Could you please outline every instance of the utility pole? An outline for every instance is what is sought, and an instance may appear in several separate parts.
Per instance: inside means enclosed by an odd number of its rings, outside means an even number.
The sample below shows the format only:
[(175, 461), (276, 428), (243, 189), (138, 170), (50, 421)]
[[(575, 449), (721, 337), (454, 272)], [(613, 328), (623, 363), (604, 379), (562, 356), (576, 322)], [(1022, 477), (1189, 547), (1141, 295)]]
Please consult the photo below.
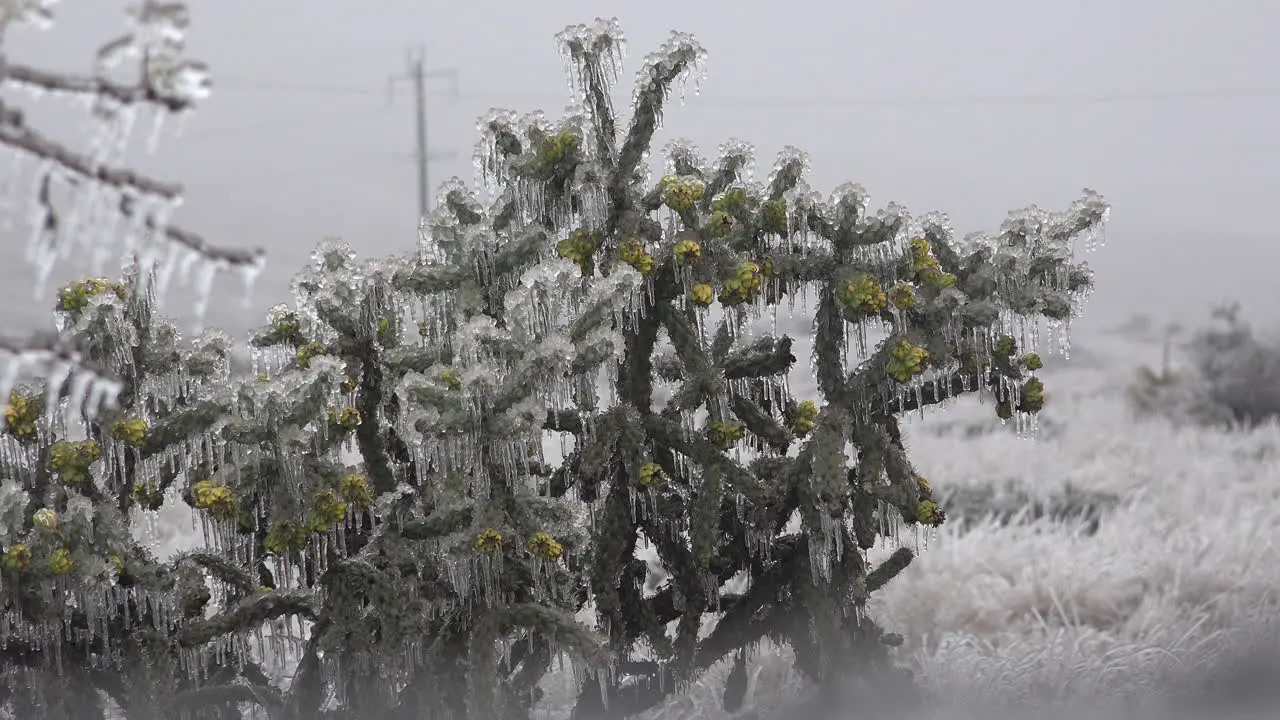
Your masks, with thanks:
[(457, 155), (452, 152), (435, 153), (430, 150), (428, 128), (427, 79), (443, 78), (448, 80), (451, 98), (456, 100), (458, 93), (458, 70), (454, 68), (427, 70), (425, 48), (420, 46), (416, 54), (411, 52), (407, 56), (407, 74), (402, 76), (393, 76), (389, 79), (388, 92), (390, 101), (396, 81), (409, 81), (413, 83), (416, 105), (416, 159), (418, 170), (418, 195), (420, 216), (426, 216), (430, 210), (430, 195), (432, 191), (429, 179), (429, 166), (431, 162), (443, 159), (453, 159)]

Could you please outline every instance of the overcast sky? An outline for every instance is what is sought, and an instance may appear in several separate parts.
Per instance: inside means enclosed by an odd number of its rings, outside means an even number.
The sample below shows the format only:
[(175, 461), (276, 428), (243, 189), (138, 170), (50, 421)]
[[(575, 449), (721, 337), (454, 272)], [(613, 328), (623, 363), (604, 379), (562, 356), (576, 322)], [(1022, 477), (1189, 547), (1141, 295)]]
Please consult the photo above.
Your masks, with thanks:
[[(406, 48), (424, 45), (432, 69), (457, 69), (458, 96), (451, 99), (447, 80), (431, 81), (430, 140), (434, 152), (457, 154), (430, 167), (434, 184), (454, 174), (470, 179), (476, 117), (492, 105), (557, 114), (569, 97), (553, 36), (564, 25), (616, 14), (631, 39), (628, 82), (641, 57), (676, 28), (694, 33), (711, 53), (703, 92), (669, 111), (663, 137), (689, 136), (711, 153), (719, 141), (735, 136), (755, 143), (764, 166), (783, 145), (794, 144), (813, 154), (813, 184), (824, 191), (847, 179), (865, 184), (876, 204), (897, 200), (916, 211), (946, 210), (961, 231), (997, 228), (1008, 210), (1030, 204), (1064, 207), (1086, 186), (1102, 191), (1114, 204), (1108, 246), (1090, 258), (1100, 285), (1088, 312), (1109, 322), (1135, 311), (1203, 317), (1209, 302), (1238, 297), (1254, 317), (1276, 320), (1273, 286), (1280, 249), (1271, 202), (1280, 190), (1280, 43), (1280, 4), (1266, 0), (1074, 0), (924, 0), (736, 2), (543, 0), (539, 2), (380, 0), (194, 0), (189, 54), (213, 66), (216, 90), (179, 138), (168, 134), (142, 168), (189, 189), (177, 221), (221, 244), (264, 245), (272, 253), (257, 305), (285, 298), (289, 277), (323, 236), (339, 235), (370, 255), (407, 248), (415, 241), (417, 221), (412, 94), (403, 82), (388, 102), (388, 77), (405, 73)], [(82, 72), (90, 68), (95, 48), (123, 27), (116, 0), (63, 0), (53, 31), (12, 30), (4, 43), (11, 62)], [(5, 297), (20, 301), (9, 326), (44, 318), (30, 301), (29, 276), (19, 266), (22, 238), (6, 238)], [(73, 142), (85, 127), (83, 109), (52, 105), (31, 111), (43, 130)], [(240, 329), (252, 322), (223, 293), (213, 319)]]

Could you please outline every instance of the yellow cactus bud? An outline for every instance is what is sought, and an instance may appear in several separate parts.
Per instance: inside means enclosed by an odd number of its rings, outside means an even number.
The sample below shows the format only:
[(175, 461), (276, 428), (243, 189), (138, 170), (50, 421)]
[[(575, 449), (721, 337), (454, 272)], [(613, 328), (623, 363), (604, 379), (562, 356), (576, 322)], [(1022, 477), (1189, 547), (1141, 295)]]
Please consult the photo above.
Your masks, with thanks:
[(559, 559), (563, 551), (563, 546), (548, 533), (540, 531), (533, 534), (527, 546), (530, 552), (545, 559), (553, 562)]
[(619, 253), (622, 260), (634, 268), (643, 275), (648, 276), (653, 270), (656, 263), (655, 259), (648, 254), (643, 244), (637, 240), (629, 240), (619, 245)]
[(352, 506), (359, 509), (363, 509), (372, 506), (373, 501), (366, 476), (357, 474), (348, 474), (340, 482), (340, 491), (343, 499)]
[(664, 203), (672, 210), (679, 214), (691, 209), (700, 200), (704, 197), (706, 188), (704, 183), (696, 178), (688, 177), (666, 176), (660, 181), (659, 185)]
[(20, 441), (28, 441), (34, 439), (38, 432), (38, 422), (42, 413), (42, 399), (37, 396), (27, 396), (14, 390), (5, 409), (5, 431)]
[(70, 551), (64, 548), (60, 548), (54, 551), (49, 561), (49, 570), (55, 575), (64, 575), (70, 573), (75, 566), (75, 563), (71, 555)]
[(275, 523), (264, 540), (264, 548), (268, 551), (279, 555), (283, 555), (291, 551), (297, 551), (306, 547), (311, 534), (308, 529), (291, 520), (283, 520)]
[(488, 528), (476, 535), (475, 544), (476, 550), (488, 554), (494, 554), (500, 552), (502, 548), (504, 540), (502, 533), (493, 528)]
[(342, 430), (353, 430), (359, 426), (362, 420), (359, 410), (353, 407), (347, 407), (340, 410), (335, 406), (329, 407), (330, 424)]
[(439, 379), (451, 390), (459, 390), (462, 386), (461, 374), (454, 370), (446, 369), (440, 373)]
[(324, 531), (329, 530), (341, 524), (345, 521), (347, 510), (347, 503), (340, 499), (337, 494), (329, 490), (324, 490), (314, 495), (309, 527), (313, 531)]
[(206, 479), (195, 483), (192, 487), (192, 496), (196, 508), (207, 512), (215, 518), (226, 519), (234, 516), (236, 509), (236, 500), (231, 490), (225, 487), (218, 486)]
[(915, 307), (917, 303), (916, 293), (913, 287), (906, 283), (899, 283), (889, 290), (888, 297), (890, 302), (896, 307), (900, 309), (909, 309)]
[(149, 429), (148, 423), (140, 418), (127, 418), (114, 421), (111, 427), (111, 435), (116, 439), (132, 447), (140, 446), (146, 440)]
[(761, 207), (760, 222), (761, 229), (768, 233), (780, 235), (786, 233), (789, 225), (787, 204), (785, 200), (779, 199), (764, 202)]
[(882, 311), (886, 305), (887, 297), (875, 277), (863, 274), (850, 281), (845, 283), (840, 293), (840, 299), (842, 303), (859, 314), (865, 316), (873, 316)]
[(716, 212), (721, 212), (730, 213), (744, 205), (747, 200), (747, 193), (745, 189), (739, 188), (731, 188), (723, 194), (715, 199), (712, 204), (712, 210)]
[(803, 437), (813, 430), (818, 413), (817, 405), (812, 400), (803, 400), (797, 405), (791, 425), (792, 432), (798, 437)]
[(682, 263), (690, 263), (698, 260), (701, 256), (702, 249), (700, 244), (692, 240), (686, 239), (678, 242), (674, 247), (673, 252), (676, 258)]
[(158, 486), (145, 482), (137, 482), (133, 485), (132, 494), (135, 501), (140, 507), (146, 510), (154, 511), (163, 506), (164, 500), (164, 494)]
[(324, 347), (318, 343), (308, 343), (298, 348), (296, 352), (296, 360), (299, 367), (305, 369), (309, 367), (312, 360), (317, 357), (324, 355), (325, 351)]
[(4, 569), (10, 572), (22, 572), (29, 569), (32, 556), (31, 550), (25, 544), (14, 544), (5, 552), (0, 564)]
[(52, 531), (56, 531), (59, 525), (57, 513), (51, 508), (45, 508), (38, 509), (33, 515), (33, 521), (36, 526), (42, 529)]
[(708, 426), (707, 435), (710, 440), (723, 450), (731, 449), (736, 442), (742, 439), (744, 435), (744, 427), (739, 423), (728, 421), (713, 421)]
[(922, 524), (933, 526), (941, 525), (946, 516), (936, 503), (930, 500), (922, 500), (915, 506), (915, 519)]
[(941, 289), (955, 286), (957, 280), (955, 276), (942, 270), (940, 261), (933, 254), (928, 241), (922, 238), (914, 238), (909, 242), (910, 262), (912, 278), (919, 281), (928, 286)]
[(123, 283), (110, 281), (104, 278), (87, 277), (80, 281), (71, 283), (59, 291), (56, 306), (57, 312), (72, 313), (79, 312), (88, 306), (91, 298), (110, 291), (122, 300), (126, 297), (127, 289)]
[(736, 224), (735, 220), (728, 212), (717, 210), (712, 213), (708, 218), (706, 224), (706, 230), (713, 237), (718, 238), (722, 238), (731, 234)]
[(726, 280), (719, 298), (721, 303), (727, 306), (735, 306), (754, 301), (758, 296), (764, 280), (760, 266), (754, 262), (748, 261), (743, 263), (737, 268), (733, 277)]
[(912, 378), (923, 373), (930, 354), (922, 348), (915, 346), (905, 338), (901, 338), (889, 347), (890, 360), (886, 369), (891, 378), (901, 383), (906, 383)]
[(591, 275), (594, 271), (594, 256), (599, 247), (600, 240), (598, 235), (590, 231), (580, 229), (572, 233), (569, 238), (558, 242), (556, 250), (558, 255), (577, 264), (581, 270), (583, 275)]
[(49, 459), (49, 467), (67, 484), (76, 485), (89, 479), (91, 466), (101, 458), (101, 449), (97, 442), (90, 440), (85, 441), (59, 441), (50, 448)]
[(704, 307), (711, 305), (714, 300), (714, 289), (710, 284), (704, 283), (695, 283), (691, 289), (690, 296), (691, 301), (695, 304)]
[(537, 147), (536, 154), (539, 163), (545, 168), (553, 168), (574, 157), (579, 145), (579, 139), (571, 131), (565, 131), (555, 135), (551, 136), (543, 140)]
[(646, 463), (640, 467), (637, 481), (640, 486), (646, 488), (659, 486), (663, 483), (664, 478), (661, 466), (655, 463)]

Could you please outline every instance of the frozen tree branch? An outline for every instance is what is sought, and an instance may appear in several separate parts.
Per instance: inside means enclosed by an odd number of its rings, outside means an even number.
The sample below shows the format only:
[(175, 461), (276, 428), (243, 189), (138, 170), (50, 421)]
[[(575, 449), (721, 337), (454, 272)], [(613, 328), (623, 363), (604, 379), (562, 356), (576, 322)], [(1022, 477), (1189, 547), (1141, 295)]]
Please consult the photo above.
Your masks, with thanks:
[[(7, 108), (0, 102), (0, 144), (55, 164), (65, 172), (76, 178), (109, 186), (121, 192), (120, 213), (127, 217), (133, 217), (136, 212), (136, 203), (130, 196), (141, 195), (172, 201), (181, 197), (182, 189), (180, 185), (157, 181), (128, 169), (96, 164), (85, 154), (76, 152), (44, 136), (26, 125), (20, 111)], [(224, 248), (213, 245), (196, 233), (176, 227), (167, 225), (161, 229), (165, 238), (211, 261), (231, 266), (248, 268), (260, 266), (265, 258), (265, 250), (261, 248), (242, 249)], [(153, 218), (148, 218), (143, 225), (153, 232), (158, 229)]]
[(0, 42), (3, 38), (3, 32), (9, 25), (26, 22), (31, 23), (39, 27), (47, 27), (53, 22), (53, 16), (51, 8), (58, 0), (0, 0)]
[(141, 83), (130, 85), (116, 82), (104, 77), (91, 77), (49, 72), (23, 65), (9, 64), (2, 77), (4, 82), (38, 92), (108, 98), (122, 105), (145, 103), (161, 107), (172, 113), (178, 113), (194, 108), (194, 99), (162, 92), (151, 83)]
[(222, 685), (206, 686), (180, 692), (172, 696), (165, 705), (166, 710), (173, 712), (187, 712), (219, 706), (235, 705), (247, 703), (273, 709), (282, 705), (280, 694), (272, 688), (255, 686), (247, 684), (228, 684)]
[(10, 109), (0, 104), (0, 144), (56, 164), (69, 173), (84, 180), (97, 181), (122, 189), (129, 190), (167, 200), (174, 200), (181, 196), (182, 188), (178, 184), (165, 183), (153, 180), (127, 169), (97, 166), (85, 155), (74, 151), (46, 137), (27, 126), (20, 110)]
[[(71, 403), (92, 416), (105, 407), (114, 407), (122, 386), (115, 374), (84, 357), (83, 353), (69, 340), (47, 333), (38, 333), (26, 340), (0, 339), (0, 366), (4, 371), (0, 376), (0, 401), (6, 401), (16, 384), (26, 377), (43, 377), (47, 379), (46, 397), (50, 400), (56, 399), (70, 378)], [(0, 416), (0, 430), (6, 421)], [(51, 407), (55, 404), (50, 401), (45, 406)]]

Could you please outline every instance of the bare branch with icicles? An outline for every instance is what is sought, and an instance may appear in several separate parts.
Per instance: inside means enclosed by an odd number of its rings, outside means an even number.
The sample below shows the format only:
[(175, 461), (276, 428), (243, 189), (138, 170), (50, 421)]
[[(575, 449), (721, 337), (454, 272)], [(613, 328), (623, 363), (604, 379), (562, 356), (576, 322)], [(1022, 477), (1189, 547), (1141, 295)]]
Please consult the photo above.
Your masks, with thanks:
[(88, 97), (106, 97), (120, 104), (146, 103), (159, 106), (172, 113), (179, 113), (191, 109), (194, 104), (194, 98), (163, 92), (154, 83), (123, 84), (104, 77), (93, 77), (51, 72), (22, 65), (9, 64), (4, 75), (4, 81), (31, 92), (73, 95)]
[[(87, 155), (79, 153), (44, 136), (26, 125), (21, 111), (0, 105), (0, 144), (26, 153), (41, 160), (55, 164), (63, 173), (79, 179), (108, 185), (124, 193), (123, 197), (134, 195), (145, 195), (158, 200), (174, 202), (181, 198), (182, 190), (180, 185), (157, 181), (128, 169), (95, 164)], [(261, 248), (239, 249), (217, 247), (193, 232), (170, 226), (158, 227), (154, 220), (148, 220), (147, 225), (154, 230), (161, 230), (167, 239), (198, 253), (211, 261), (234, 267), (259, 267), (265, 259), (265, 250)], [(127, 216), (133, 214), (133, 206), (122, 202), (121, 213)], [(115, 86), (113, 97), (125, 92)]]
[[(7, 109), (0, 105), (0, 145), (19, 149), (35, 157), (55, 163), (63, 172), (79, 179), (108, 185), (120, 191), (123, 199), (143, 194), (156, 199), (173, 201), (181, 197), (181, 186), (159, 182), (125, 168), (94, 166), (89, 158), (43, 136), (25, 125), (20, 111)], [(162, 231), (166, 238), (213, 261), (236, 267), (260, 266), (265, 257), (265, 250), (261, 248), (238, 249), (215, 246), (196, 233), (168, 225), (161, 227), (151, 218), (145, 221), (149, 229)], [(117, 210), (128, 218), (136, 212), (136, 204), (124, 201)], [(41, 202), (47, 212), (52, 210), (51, 203)], [(42, 178), (42, 184), (47, 185), (50, 178)], [(54, 215), (47, 215), (51, 222)], [(48, 191), (41, 191), (43, 197)]]

